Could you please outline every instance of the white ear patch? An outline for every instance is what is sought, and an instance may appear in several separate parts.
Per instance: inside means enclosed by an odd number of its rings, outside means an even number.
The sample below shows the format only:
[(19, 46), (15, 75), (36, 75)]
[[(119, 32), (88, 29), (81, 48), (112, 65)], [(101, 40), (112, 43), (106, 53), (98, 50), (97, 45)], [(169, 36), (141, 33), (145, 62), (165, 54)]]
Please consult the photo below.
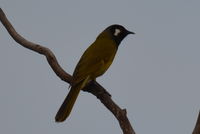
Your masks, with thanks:
[(114, 36), (118, 36), (121, 31), (120, 29), (115, 29), (115, 31)]

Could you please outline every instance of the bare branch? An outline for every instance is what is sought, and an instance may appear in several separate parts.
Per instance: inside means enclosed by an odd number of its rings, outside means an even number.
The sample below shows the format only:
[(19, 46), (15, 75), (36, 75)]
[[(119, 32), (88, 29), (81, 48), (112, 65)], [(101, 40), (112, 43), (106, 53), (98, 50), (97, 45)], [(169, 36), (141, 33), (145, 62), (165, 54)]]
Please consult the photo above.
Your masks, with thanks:
[(89, 83), (87, 87), (84, 89), (82, 90), (84, 90), (91, 93), (97, 97), (113, 114), (117, 119), (124, 134), (135, 134), (135, 133), (126, 115), (126, 111), (125, 109), (121, 109), (111, 98), (111, 95), (99, 84), (95, 81), (94, 81), (90, 83)]
[[(72, 76), (66, 72), (62, 68), (58, 63), (58, 62), (55, 56), (51, 50), (38, 44), (33, 43), (27, 40), (17, 33), (14, 28), (9, 21), (1, 8), (0, 9), (0, 20), (14, 40), (21, 45), (26, 48), (34, 51), (45, 56), (46, 56), (48, 62), (51, 67), (58, 77), (62, 80), (70, 84), (72, 81)], [(92, 81), (83, 90), (93, 94), (94, 95), (112, 112), (117, 119), (123, 132), (123, 134), (135, 134), (135, 133), (126, 115), (126, 110), (121, 109), (116, 103), (115, 104), (111, 98), (111, 95), (99, 84), (95, 81)]]
[(70, 75), (64, 71), (58, 63), (56, 58), (52, 51), (49, 49), (38, 44), (33, 43), (29, 41), (24, 38), (19, 34), (16, 32), (14, 28), (9, 21), (5, 15), (2, 9), (0, 7), (0, 19), (3, 25), (4, 25), (8, 32), (12, 37), (15, 41), (24, 47), (34, 51), (40, 54), (45, 55), (49, 64), (53, 70), (57, 75), (59, 77), (64, 81), (70, 83), (72, 79), (71, 75)]
[(192, 134), (200, 134), (200, 111), (199, 113), (195, 127)]

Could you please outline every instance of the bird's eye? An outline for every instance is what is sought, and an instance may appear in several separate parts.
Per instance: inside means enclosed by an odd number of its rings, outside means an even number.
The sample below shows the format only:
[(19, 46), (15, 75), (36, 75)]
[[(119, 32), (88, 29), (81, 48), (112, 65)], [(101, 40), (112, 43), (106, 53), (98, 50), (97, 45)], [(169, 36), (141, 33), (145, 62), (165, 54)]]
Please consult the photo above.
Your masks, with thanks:
[(115, 29), (114, 36), (118, 36), (120, 34), (121, 30), (119, 29)]

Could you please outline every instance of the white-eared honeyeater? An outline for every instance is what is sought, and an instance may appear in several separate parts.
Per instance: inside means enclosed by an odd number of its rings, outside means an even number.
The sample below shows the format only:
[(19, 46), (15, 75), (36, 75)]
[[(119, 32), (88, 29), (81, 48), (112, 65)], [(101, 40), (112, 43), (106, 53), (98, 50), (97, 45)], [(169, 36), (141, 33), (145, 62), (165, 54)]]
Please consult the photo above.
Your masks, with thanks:
[(56, 122), (61, 122), (65, 120), (69, 115), (80, 91), (82, 89), (92, 80), (94, 80), (98, 77), (105, 73), (106, 71), (112, 63), (118, 48), (122, 40), (129, 34), (134, 34), (134, 33), (127, 30), (122, 26), (120, 25), (115, 24), (106, 28), (103, 32), (99, 34), (95, 41), (89, 46), (80, 59), (74, 71), (73, 76), (73, 81), (71, 85), (71, 88), (68, 94), (60, 108), (55, 118)]

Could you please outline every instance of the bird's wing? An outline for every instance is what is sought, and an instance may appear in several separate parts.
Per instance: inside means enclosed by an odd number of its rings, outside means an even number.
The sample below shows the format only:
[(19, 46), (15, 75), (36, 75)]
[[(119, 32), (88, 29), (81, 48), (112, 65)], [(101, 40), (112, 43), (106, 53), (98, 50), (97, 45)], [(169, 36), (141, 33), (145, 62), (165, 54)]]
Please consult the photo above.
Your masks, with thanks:
[(112, 44), (113, 42), (109, 40), (107, 41), (99, 42), (97, 41), (94, 43), (85, 51), (77, 65), (73, 74), (75, 84), (80, 82), (86, 78), (88, 76), (92, 77), (90, 78), (93, 79), (103, 74), (108, 68), (112, 62), (114, 57), (117, 50), (116, 46)]

